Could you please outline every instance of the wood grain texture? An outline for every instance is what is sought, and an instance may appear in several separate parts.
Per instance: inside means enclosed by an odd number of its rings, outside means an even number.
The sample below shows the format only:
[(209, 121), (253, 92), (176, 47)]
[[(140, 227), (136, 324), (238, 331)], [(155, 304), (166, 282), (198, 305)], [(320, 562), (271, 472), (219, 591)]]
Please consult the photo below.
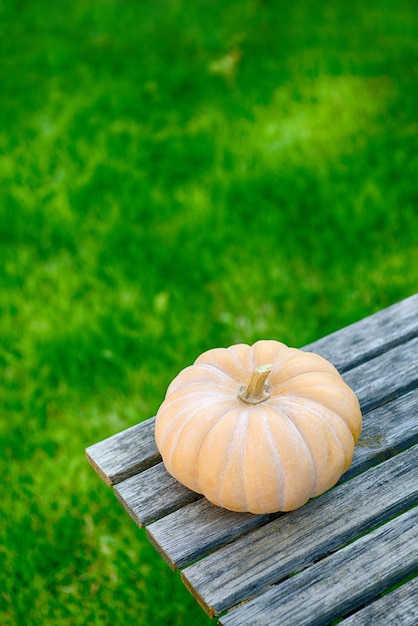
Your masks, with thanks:
[(263, 594), (227, 613), (219, 622), (224, 626), (265, 626), (278, 623), (283, 626), (321, 626), (341, 617), (369, 601), (416, 571), (418, 567), (418, 553), (416, 549), (418, 538), (418, 507), (416, 507), (359, 539), (279, 584), (270, 588)]
[(369, 360), (386, 351), (409, 340), (414, 337), (418, 336), (418, 293), (404, 300), (305, 346), (304, 350), (317, 352), (329, 360), (341, 371), (345, 371), (357, 365)]
[(389, 400), (398, 396), (418, 386), (418, 369), (417, 365), (418, 353), (418, 337), (388, 351), (383, 354), (344, 373), (343, 378), (355, 392), (359, 400), (363, 414), (375, 407), (383, 404)]
[(126, 510), (139, 526), (143, 526), (161, 517), (202, 497), (188, 489), (167, 473), (163, 464), (159, 464), (127, 479), (114, 487), (115, 494)]
[(345, 480), (360, 472), (364, 471), (391, 456), (418, 443), (418, 388), (409, 392), (372, 410), (364, 415), (362, 433), (355, 449), (352, 464), (342, 477), (340, 482)]
[(197, 501), (149, 525), (146, 529), (147, 537), (170, 566), (174, 570), (186, 565), (215, 549), (225, 544), (271, 520), (276, 519), (279, 513), (268, 515), (254, 515), (250, 513), (236, 513), (215, 506), (202, 497)]
[(415, 504), (418, 500), (418, 445), (401, 454), (341, 485), (297, 510), (286, 514), (228, 545), (182, 571), (183, 581), (211, 617), (259, 592), (263, 588), (278, 581), (315, 561)]
[(341, 622), (341, 626), (377, 626), (381, 624), (386, 624), (390, 626), (417, 626), (418, 622), (418, 573), (417, 577), (403, 584), (398, 588), (369, 604), (351, 616), (345, 619)]
[(86, 458), (105, 483), (111, 486), (159, 462), (161, 457), (156, 447), (154, 435), (155, 425), (155, 418), (151, 418), (91, 446), (86, 449)]
[[(180, 509), (147, 526), (147, 536), (173, 569), (185, 566), (252, 529), (258, 528), (279, 515), (261, 516), (234, 513), (221, 510), (203, 498)], [(379, 462), (390, 457), (399, 450), (403, 450), (412, 445), (418, 443), (418, 421), (417, 417), (418, 389), (402, 397), (372, 411), (365, 416), (363, 434), (356, 449), (352, 464), (341, 480), (351, 477)], [(168, 492), (166, 498), (171, 499)]]

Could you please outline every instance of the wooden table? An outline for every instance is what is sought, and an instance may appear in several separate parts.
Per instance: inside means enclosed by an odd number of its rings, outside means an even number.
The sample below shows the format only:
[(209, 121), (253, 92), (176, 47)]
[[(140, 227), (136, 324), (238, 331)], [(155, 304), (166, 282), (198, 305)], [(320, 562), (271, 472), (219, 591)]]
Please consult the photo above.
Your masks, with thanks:
[(418, 294), (311, 344), (303, 349), (319, 353), (334, 363), (360, 400), (363, 414), (363, 431), (350, 468), (334, 488), (295, 511), (286, 514), (260, 515), (233, 513), (216, 507), (178, 483), (164, 469), (154, 441), (154, 417), (87, 448), (88, 460), (138, 525), (145, 526), (148, 538), (173, 569), (181, 568), (183, 582), (210, 616), (218, 615), (223, 626), (328, 624), (341, 617), (344, 626), (418, 623)]

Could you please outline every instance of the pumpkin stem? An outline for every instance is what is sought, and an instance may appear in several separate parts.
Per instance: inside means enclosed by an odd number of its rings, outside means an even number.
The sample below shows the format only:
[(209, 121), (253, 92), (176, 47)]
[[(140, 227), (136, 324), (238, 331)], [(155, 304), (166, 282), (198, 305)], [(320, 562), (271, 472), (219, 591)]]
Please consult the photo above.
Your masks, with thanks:
[(266, 380), (273, 366), (272, 364), (265, 364), (258, 367), (252, 374), (249, 382), (247, 386), (242, 386), (238, 395), (239, 398), (243, 401), (250, 404), (256, 404), (261, 402), (270, 397), (270, 393), (267, 392), (268, 384)]

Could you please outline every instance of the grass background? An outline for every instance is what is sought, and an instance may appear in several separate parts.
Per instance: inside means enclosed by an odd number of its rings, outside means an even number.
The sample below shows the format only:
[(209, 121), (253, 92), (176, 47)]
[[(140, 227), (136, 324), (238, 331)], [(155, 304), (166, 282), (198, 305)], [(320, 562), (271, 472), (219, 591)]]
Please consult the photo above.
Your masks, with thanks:
[(368, 315), (417, 291), (417, 117), (418, 93), (417, 14), (413, 0), (336, 1), (221, 0), (59, 0), (0, 0), (0, 369), (0, 460), (4, 485), (0, 502), (0, 622), (5, 625), (206, 624), (211, 623), (84, 460), (84, 448), (155, 413), (172, 378), (206, 348), (275, 337), (297, 347)]

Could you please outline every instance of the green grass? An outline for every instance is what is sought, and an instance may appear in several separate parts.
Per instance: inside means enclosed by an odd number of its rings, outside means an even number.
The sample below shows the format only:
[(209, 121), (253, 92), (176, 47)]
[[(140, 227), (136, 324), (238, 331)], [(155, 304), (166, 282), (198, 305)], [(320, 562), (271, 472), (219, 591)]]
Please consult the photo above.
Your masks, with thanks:
[(155, 413), (173, 376), (206, 348), (273, 337), (298, 347), (416, 292), (418, 275), (417, 218), (417, 15), (412, 0), (261, 2), (155, 0), (0, 1), (0, 285), (0, 456), (4, 485), (0, 507), (0, 623), (9, 625), (206, 624), (210, 621), (84, 460), (84, 448)]

